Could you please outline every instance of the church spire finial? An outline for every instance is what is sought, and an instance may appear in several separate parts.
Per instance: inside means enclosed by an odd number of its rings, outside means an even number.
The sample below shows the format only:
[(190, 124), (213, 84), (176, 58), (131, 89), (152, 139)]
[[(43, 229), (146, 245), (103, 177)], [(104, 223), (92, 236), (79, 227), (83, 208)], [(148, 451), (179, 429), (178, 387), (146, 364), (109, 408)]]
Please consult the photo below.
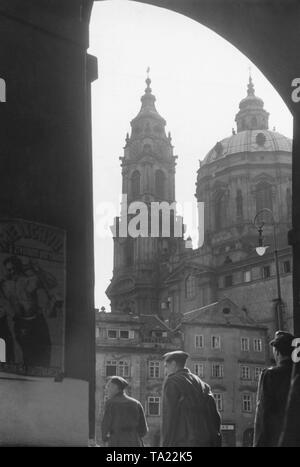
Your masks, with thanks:
[(250, 96), (250, 95), (253, 96), (255, 95), (255, 91), (253, 81), (252, 82), (251, 66), (249, 66), (249, 81), (247, 87), (247, 95)]
[(152, 90), (150, 86), (151, 82), (151, 80), (149, 76), (150, 70), (150, 68), (149, 65), (146, 71), (147, 72), (146, 85), (147, 83), (147, 88), (145, 90), (146, 93), (151, 93)]

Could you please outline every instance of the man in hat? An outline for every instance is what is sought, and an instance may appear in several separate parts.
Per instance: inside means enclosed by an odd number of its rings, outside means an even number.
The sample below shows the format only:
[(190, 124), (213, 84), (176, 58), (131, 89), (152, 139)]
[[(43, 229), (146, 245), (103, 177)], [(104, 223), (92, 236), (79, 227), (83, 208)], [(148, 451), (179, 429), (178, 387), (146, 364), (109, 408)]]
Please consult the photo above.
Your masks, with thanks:
[(217, 410), (215, 401), (209, 386), (205, 383), (197, 376), (191, 373), (189, 369), (185, 366), (188, 354), (182, 351), (174, 351), (164, 355), (164, 364), (167, 375), (163, 386), (163, 391), (161, 443), (162, 447), (193, 446), (203, 446), (212, 447), (221, 445), (220, 424), (221, 423), (220, 416)]
[(291, 357), (293, 349), (292, 344), (294, 336), (286, 331), (276, 331), (274, 339), (269, 343), (273, 348), (273, 353), (276, 364), (276, 366), (264, 370), (261, 374), (258, 386), (254, 436), (254, 447), (274, 447), (278, 446), (280, 436), (283, 429), (284, 419), (290, 385), (293, 363)]
[(142, 438), (146, 435), (148, 429), (143, 408), (140, 402), (130, 397), (126, 394), (125, 389), (129, 384), (123, 377), (112, 376), (109, 381), (106, 388), (109, 398), (106, 403), (102, 423), (102, 436), (103, 442), (108, 444), (108, 447), (139, 447), (143, 446)]

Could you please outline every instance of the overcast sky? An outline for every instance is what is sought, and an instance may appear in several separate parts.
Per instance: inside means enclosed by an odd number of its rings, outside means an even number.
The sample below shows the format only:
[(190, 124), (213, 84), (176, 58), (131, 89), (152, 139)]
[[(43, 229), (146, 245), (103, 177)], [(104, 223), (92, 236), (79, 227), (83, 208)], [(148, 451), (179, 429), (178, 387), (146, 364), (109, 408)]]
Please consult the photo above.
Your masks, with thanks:
[[(90, 32), (90, 53), (98, 57), (99, 79), (92, 85), (94, 177), (95, 245), (96, 286), (95, 295), (95, 305), (99, 308), (103, 305), (110, 310), (105, 291), (112, 277), (113, 255), (113, 243), (108, 227), (118, 213), (121, 190), (121, 171), (119, 158), (123, 155), (126, 132), (130, 132), (130, 122), (137, 114), (141, 106), (140, 98), (145, 90), (146, 68), (150, 67), (151, 86), (156, 99), (157, 110), (167, 120), (167, 129), (173, 137), (174, 152), (178, 157), (176, 176), (176, 195), (178, 203), (197, 202), (194, 196), (197, 169), (200, 161), (218, 141), (231, 135), (232, 127), (236, 128), (234, 120), (240, 100), (246, 96), (246, 92), (250, 66), (256, 94), (264, 100), (266, 110), (270, 112), (269, 127), (292, 138), (292, 117), (281, 98), (264, 76), (240, 51), (215, 33), (189, 18), (168, 10), (127, 0), (108, 0), (94, 3)], [(189, 225), (187, 212), (186, 218), (188, 233), (194, 235), (195, 225)]]

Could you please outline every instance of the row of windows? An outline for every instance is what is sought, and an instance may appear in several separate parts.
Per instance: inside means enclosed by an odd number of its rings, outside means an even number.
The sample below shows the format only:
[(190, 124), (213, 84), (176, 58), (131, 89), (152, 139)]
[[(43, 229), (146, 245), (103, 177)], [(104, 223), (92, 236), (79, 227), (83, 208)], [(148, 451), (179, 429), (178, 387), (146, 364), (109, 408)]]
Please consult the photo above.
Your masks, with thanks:
[[(220, 336), (212, 335), (211, 338), (211, 348), (216, 349), (220, 349), (221, 347), (221, 338)], [(204, 336), (202, 335), (195, 335), (195, 349), (204, 348)]]
[(106, 376), (120, 376), (125, 378), (130, 376), (130, 365), (128, 361), (124, 360), (109, 360), (107, 361), (106, 362), (106, 366), (105, 370)]
[(252, 378), (253, 377), (256, 382), (258, 380), (263, 369), (262, 367), (254, 367), (253, 373), (252, 374), (252, 369), (250, 366), (246, 365), (240, 365), (240, 378), (243, 380), (251, 380)]
[[(108, 377), (113, 376), (130, 377), (130, 365), (129, 361), (125, 360), (107, 360), (105, 368), (105, 375)], [(258, 380), (260, 374), (262, 370), (262, 367), (254, 367), (253, 374), (250, 366), (241, 364), (240, 367), (240, 378), (244, 380), (252, 380), (250, 379)], [(152, 379), (161, 378), (162, 376), (161, 365), (161, 361), (148, 361), (148, 377)], [(211, 378), (224, 378), (224, 363), (211, 363)], [(202, 378), (205, 376), (204, 371), (204, 363), (198, 363), (194, 363), (193, 370), (195, 374)]]
[[(191, 299), (195, 298), (197, 291), (196, 277), (190, 274), (185, 281), (185, 296), (187, 299)], [(230, 274), (223, 277), (223, 286), (227, 288), (233, 286), (235, 283), (233, 275)], [(266, 279), (271, 278), (271, 265), (266, 265), (261, 268), (261, 278)], [(287, 260), (281, 263), (281, 272), (285, 274), (291, 273), (291, 264), (289, 260)], [(252, 275), (252, 270), (243, 271), (243, 282), (250, 282), (253, 280)]]
[[(228, 190), (222, 189), (216, 192), (214, 200), (215, 229), (219, 230), (227, 226), (229, 217), (228, 212), (228, 207), (230, 202)], [(263, 181), (257, 184), (255, 188), (256, 208), (256, 213), (266, 208), (271, 210), (273, 210), (273, 187), (270, 183)], [(239, 188), (236, 193), (236, 219), (238, 222), (242, 220), (244, 214), (243, 210), (244, 204), (242, 191)], [(286, 204), (288, 217), (291, 217), (291, 212), (292, 200), (291, 189), (287, 187), (286, 194)]]
[[(256, 367), (252, 370), (251, 366), (244, 365), (240, 365), (240, 379), (245, 380), (250, 380), (254, 379), (256, 381), (258, 380), (261, 373), (263, 369), (262, 367)], [(224, 365), (219, 363), (212, 363), (211, 368), (211, 378), (224, 378)], [(195, 374), (201, 378), (205, 378), (205, 368), (204, 363), (194, 363), (194, 367), (193, 369)]]
[[(212, 335), (211, 338), (211, 348), (214, 349), (220, 349), (221, 347), (221, 338), (220, 336)], [(253, 350), (256, 352), (262, 352), (263, 348), (263, 346), (262, 339), (258, 338), (254, 338), (253, 341)], [(195, 335), (195, 348), (197, 349), (204, 348), (204, 335)], [(241, 350), (244, 351), (249, 351), (250, 349), (250, 339), (247, 337), (242, 337), (241, 340)]]
[[(149, 416), (161, 416), (161, 396), (148, 396), (146, 404), (146, 414)], [(245, 393), (241, 395), (241, 411), (247, 413), (251, 413), (253, 410), (254, 394)], [(225, 393), (221, 392), (214, 392), (213, 395), (215, 399), (217, 408), (219, 412), (224, 411), (224, 405)]]
[[(262, 352), (263, 350), (263, 346), (262, 339), (258, 338), (254, 338), (252, 342), (253, 346), (254, 347), (252, 347), (255, 352)], [(250, 351), (250, 339), (247, 337), (241, 337), (241, 351)]]
[[(261, 278), (263, 279), (267, 279), (271, 277), (271, 267), (270, 265), (266, 265), (261, 268)], [(223, 277), (223, 286), (226, 287), (230, 287), (234, 285), (235, 284), (234, 279), (232, 274), (230, 274)], [(291, 264), (289, 260), (287, 260), (281, 263), (281, 272), (285, 274), (291, 273)], [(248, 270), (243, 272), (243, 282), (251, 282), (252, 280), (252, 270)]]
[[(241, 411), (246, 413), (250, 413), (253, 412), (253, 400), (254, 396), (253, 395), (248, 393), (244, 393), (241, 397)], [(225, 411), (224, 410), (224, 402), (225, 394), (221, 392), (216, 392), (218, 393), (213, 393), (213, 395), (215, 399), (217, 408), (219, 412)]]
[[(166, 178), (164, 173), (162, 170), (158, 169), (155, 173), (155, 192), (158, 198), (163, 199), (165, 198), (165, 180)], [(140, 172), (136, 169), (131, 176), (132, 197), (135, 198), (139, 197), (141, 193), (141, 176)]]
[[(130, 330), (114, 329), (107, 329), (106, 332), (106, 337), (109, 339), (134, 339), (135, 335), (135, 334), (134, 330)], [(97, 330), (96, 332), (96, 336), (99, 337), (99, 328), (97, 333)]]
[[(130, 362), (127, 360), (107, 360), (105, 367), (105, 374), (107, 377), (111, 376), (115, 376), (130, 377)], [(148, 361), (148, 378), (162, 378), (161, 365), (161, 361)]]

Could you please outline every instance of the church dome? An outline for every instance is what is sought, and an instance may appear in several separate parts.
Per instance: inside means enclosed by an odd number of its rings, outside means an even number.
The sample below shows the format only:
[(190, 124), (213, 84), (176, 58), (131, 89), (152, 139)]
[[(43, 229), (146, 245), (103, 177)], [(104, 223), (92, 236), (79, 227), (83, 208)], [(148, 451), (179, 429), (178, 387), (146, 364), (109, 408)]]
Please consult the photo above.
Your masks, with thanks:
[(269, 114), (264, 108), (264, 103), (262, 99), (256, 96), (252, 79), (250, 75), (247, 90), (247, 96), (239, 102), (239, 110), (235, 118), (237, 125), (237, 134), (234, 130), (232, 135), (218, 142), (209, 152), (201, 163), (201, 165), (208, 164), (231, 154), (251, 152), (292, 152), (292, 140), (277, 132), (268, 130), (268, 120)]
[(231, 154), (250, 152), (292, 152), (292, 140), (289, 138), (275, 131), (265, 130), (245, 130), (219, 141), (208, 153), (200, 165), (208, 164), (215, 161), (215, 160), (223, 158)]

